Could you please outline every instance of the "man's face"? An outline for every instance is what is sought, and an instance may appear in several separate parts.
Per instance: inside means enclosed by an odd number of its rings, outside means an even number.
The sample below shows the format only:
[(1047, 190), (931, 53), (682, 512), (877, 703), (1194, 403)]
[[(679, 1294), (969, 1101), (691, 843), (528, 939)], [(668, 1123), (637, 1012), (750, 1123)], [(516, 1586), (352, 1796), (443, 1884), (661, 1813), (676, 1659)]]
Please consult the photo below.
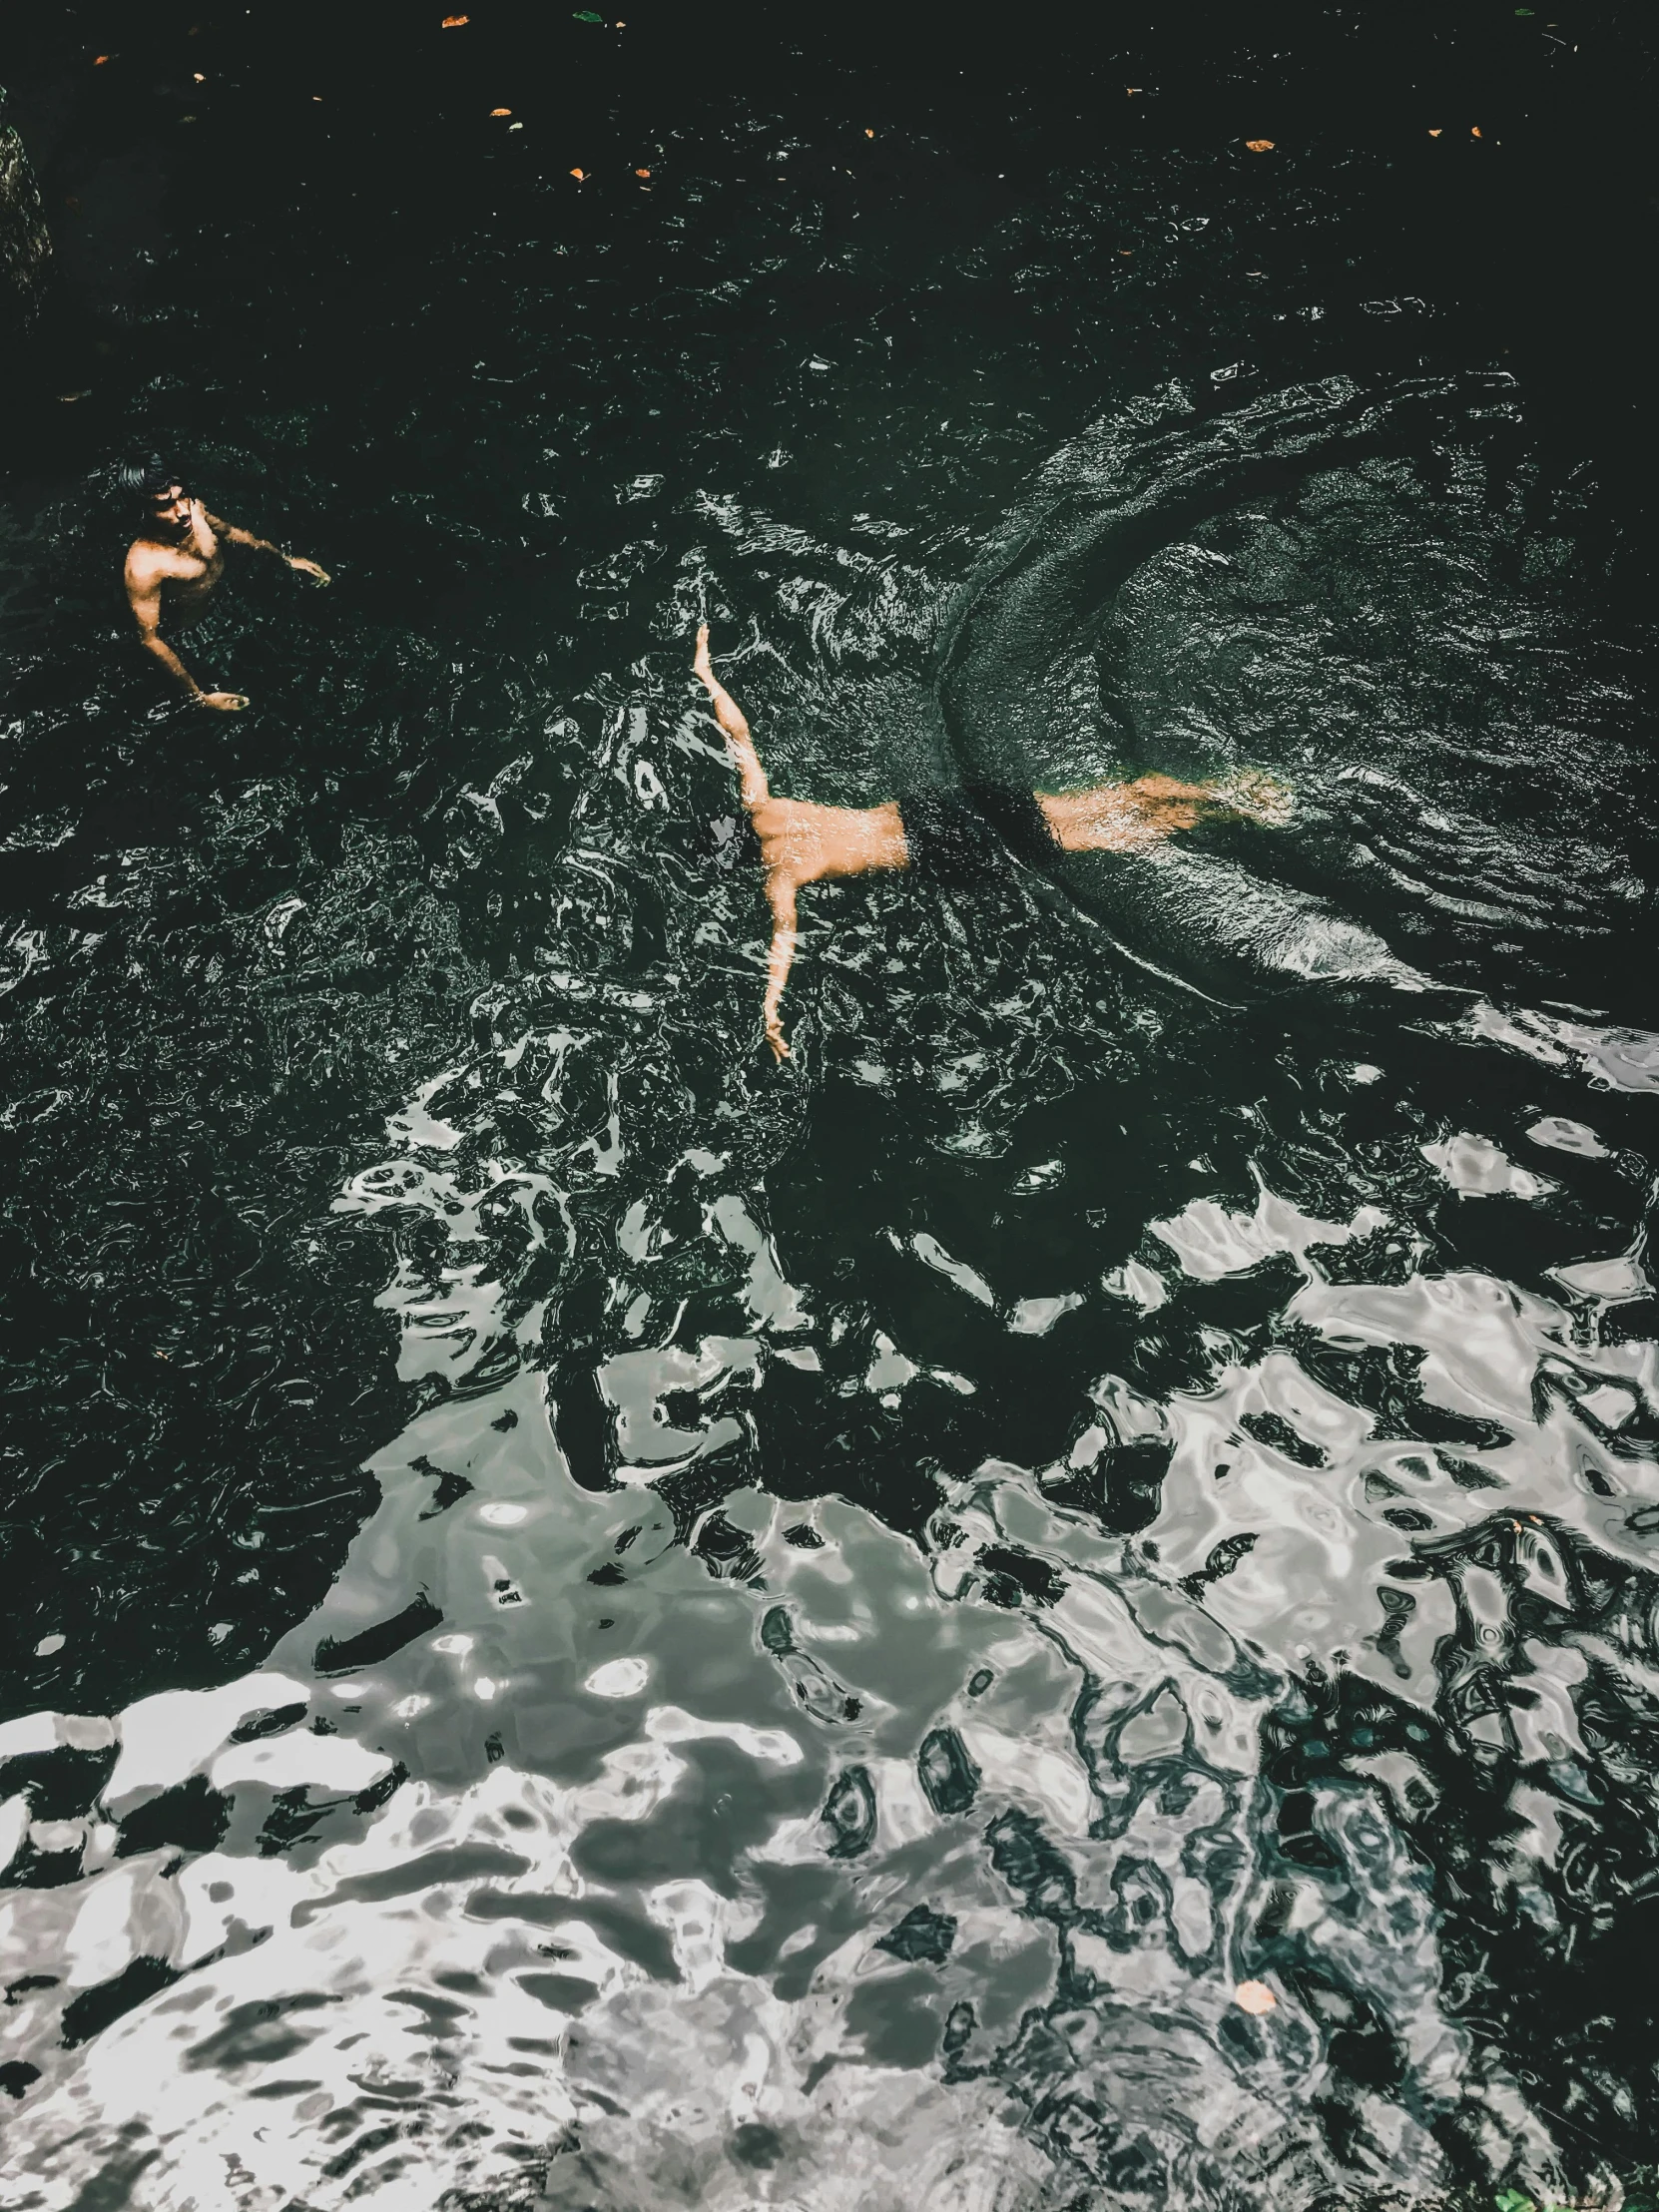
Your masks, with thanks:
[(175, 484), (164, 494), (157, 495), (153, 505), (153, 514), (157, 526), (164, 530), (178, 530), (188, 525), (191, 519), (190, 500), (181, 486)]

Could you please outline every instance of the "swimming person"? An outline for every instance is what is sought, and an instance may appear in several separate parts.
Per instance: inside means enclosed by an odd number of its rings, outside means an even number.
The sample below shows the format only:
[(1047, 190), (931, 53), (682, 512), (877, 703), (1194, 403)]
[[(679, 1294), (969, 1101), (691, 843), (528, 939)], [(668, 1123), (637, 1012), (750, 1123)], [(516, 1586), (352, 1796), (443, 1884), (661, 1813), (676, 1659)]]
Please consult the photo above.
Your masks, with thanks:
[(324, 586), (330, 578), (314, 561), (283, 553), (278, 547), (209, 514), (198, 500), (185, 493), (176, 472), (158, 460), (126, 469), (123, 484), (140, 498), (147, 520), (126, 556), (125, 587), (144, 645), (199, 705), (222, 711), (239, 711), (249, 704), (244, 694), (204, 690), (160, 633), (165, 601), (169, 614), (186, 623), (197, 619), (217, 587), (224, 570), (225, 543), (271, 552), (292, 569), (309, 575)]
[(869, 809), (852, 809), (774, 798), (744, 715), (713, 671), (706, 623), (699, 630), (693, 670), (707, 689), (739, 774), (741, 797), (757, 832), (774, 926), (764, 1007), (765, 1034), (777, 1059), (789, 1057), (779, 1011), (798, 940), (798, 892), (812, 883), (887, 869), (913, 868), (923, 879), (962, 888), (1018, 860), (1039, 869), (1065, 851), (1139, 852), (1219, 812), (1275, 825), (1288, 817), (1291, 796), (1274, 779), (1250, 772), (1217, 783), (1187, 784), (1156, 774), (1059, 795), (989, 784), (927, 788)]

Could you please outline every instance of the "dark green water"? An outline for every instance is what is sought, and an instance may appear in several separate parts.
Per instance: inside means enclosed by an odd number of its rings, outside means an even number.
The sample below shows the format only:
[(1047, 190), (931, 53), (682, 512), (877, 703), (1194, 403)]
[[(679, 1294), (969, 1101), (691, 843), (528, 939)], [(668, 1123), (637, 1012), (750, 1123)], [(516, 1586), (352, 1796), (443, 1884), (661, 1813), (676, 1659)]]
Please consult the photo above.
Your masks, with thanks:
[[(991, 32), (758, 11), (598, 22), (482, 0), (452, 33), (431, 10), (46, 13), (0, 60), (52, 219), (56, 290), (13, 350), (0, 542), (4, 1302), (0, 1970), (5, 2203), (43, 2212), (720, 2206), (983, 2208), (1647, 2202), (1659, 2038), (1659, 1375), (1647, 1229), (1656, 1170), (1650, 453), (1641, 322), (1649, 32), (1624, 11), (1285, 9), (1255, 22), (997, 17)], [(783, 1071), (760, 1047), (766, 908), (689, 651), (705, 618), (779, 792), (867, 805), (927, 769), (1043, 782), (1268, 768), (1298, 794), (1288, 828), (1215, 825), (1168, 852), (945, 894), (900, 876), (810, 892)], [(184, 656), (254, 705), (233, 721), (173, 702), (124, 628), (114, 461), (161, 447), (214, 510), (324, 562), (326, 593), (246, 556)]]

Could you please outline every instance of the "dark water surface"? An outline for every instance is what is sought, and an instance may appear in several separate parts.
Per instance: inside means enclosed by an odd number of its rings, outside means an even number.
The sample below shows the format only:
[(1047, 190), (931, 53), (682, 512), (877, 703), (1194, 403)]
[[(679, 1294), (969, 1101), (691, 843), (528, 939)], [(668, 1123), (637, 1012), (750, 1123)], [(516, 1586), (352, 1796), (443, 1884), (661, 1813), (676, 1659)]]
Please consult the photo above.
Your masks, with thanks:
[[(1651, 28), (1631, 12), (1380, 7), (908, 23), (778, 10), (606, 18), (476, 0), (456, 31), (432, 8), (42, 11), (0, 61), (53, 220), (58, 286), (27, 346), (14, 332), (0, 541), (4, 1315), (0, 2200), (32, 2212), (422, 2212), (451, 2207), (1153, 2208), (1650, 2200), (1659, 2143), (1659, 1361), (1648, 1229), (1657, 1166), (1649, 375)], [(1058, 790), (1116, 774), (1270, 771), (1297, 794), (1289, 825), (1215, 824), (1169, 850), (946, 894), (899, 875), (811, 892), (781, 1071), (760, 1046), (766, 907), (689, 641), (706, 618), (779, 792), (851, 805), (984, 771)], [(160, 446), (213, 509), (325, 563), (327, 593), (246, 555), (185, 658), (255, 704), (235, 720), (174, 703), (123, 628), (113, 461)]]

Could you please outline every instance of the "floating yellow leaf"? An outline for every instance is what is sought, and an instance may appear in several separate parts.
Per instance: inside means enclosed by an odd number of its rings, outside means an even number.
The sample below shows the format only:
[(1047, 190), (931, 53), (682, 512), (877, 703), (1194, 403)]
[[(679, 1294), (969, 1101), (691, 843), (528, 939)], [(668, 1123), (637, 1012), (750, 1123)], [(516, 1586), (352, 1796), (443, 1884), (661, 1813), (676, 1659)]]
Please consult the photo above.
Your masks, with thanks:
[(1254, 2016), (1262, 2016), (1276, 2008), (1277, 1999), (1273, 1991), (1263, 1982), (1256, 1980), (1246, 1980), (1235, 1988), (1235, 2001), (1248, 2013)]
[(1433, 138), (1438, 138), (1442, 133), (1442, 128), (1429, 128), (1427, 135)]
[(1276, 142), (1266, 139), (1255, 139), (1244, 142), (1248, 150), (1257, 153), (1274, 150)]

